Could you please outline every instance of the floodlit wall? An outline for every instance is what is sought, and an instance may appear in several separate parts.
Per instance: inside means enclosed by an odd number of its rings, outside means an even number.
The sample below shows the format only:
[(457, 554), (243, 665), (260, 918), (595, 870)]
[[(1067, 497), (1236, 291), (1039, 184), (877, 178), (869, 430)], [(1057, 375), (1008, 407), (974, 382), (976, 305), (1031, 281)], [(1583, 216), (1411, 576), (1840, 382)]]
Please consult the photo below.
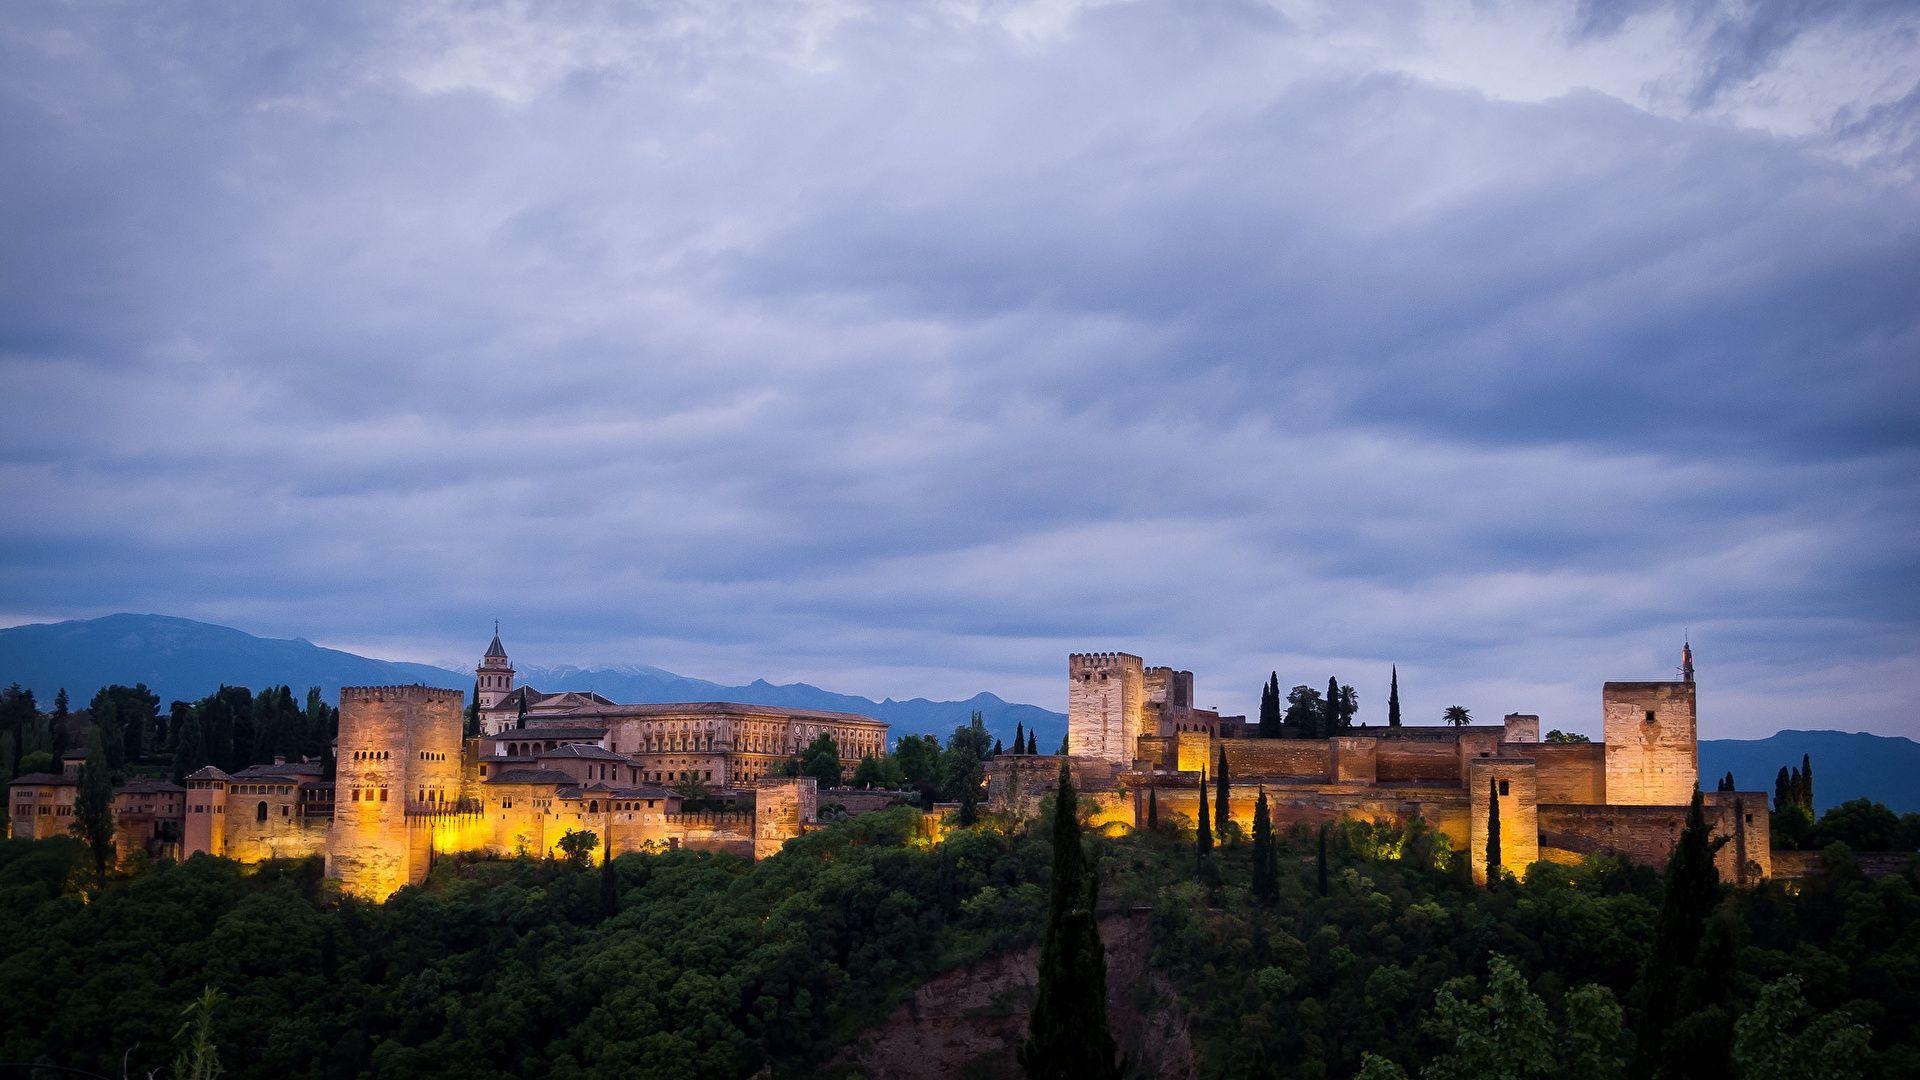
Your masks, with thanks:
[(1680, 682), (1609, 682), (1603, 686), (1603, 715), (1606, 762), (1606, 802), (1616, 805), (1688, 806), (1698, 778), (1695, 684)]

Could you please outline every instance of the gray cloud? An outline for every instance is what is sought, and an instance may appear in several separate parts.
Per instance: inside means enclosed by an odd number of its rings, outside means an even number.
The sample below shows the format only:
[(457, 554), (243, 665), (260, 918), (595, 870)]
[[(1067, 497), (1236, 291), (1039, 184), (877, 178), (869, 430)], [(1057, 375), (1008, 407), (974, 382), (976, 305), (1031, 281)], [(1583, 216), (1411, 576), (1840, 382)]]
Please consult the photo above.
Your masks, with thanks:
[(548, 12), (511, 6), (27, 11), (0, 41), (0, 199), (0, 375), (14, 404), (0, 438), (0, 477), (14, 512), (0, 522), (0, 609), (26, 619), (156, 609), (415, 658), (461, 662), (496, 614), (530, 662), (647, 662), (713, 678), (803, 678), (872, 695), (996, 691), (1058, 707), (1062, 652), (1116, 646), (1195, 668), (1207, 701), (1245, 710), (1267, 669), (1306, 683), (1338, 670), (1377, 712), (1394, 662), (1419, 710), (1536, 708), (1561, 726), (1593, 726), (1599, 680), (1661, 675), (1690, 626), (1707, 672), (1710, 735), (1816, 722), (1916, 734), (1920, 495), (1920, 278), (1911, 67), (1883, 49), (1838, 67), (1833, 42), (1896, 40), (1916, 25), (1903, 8), (1787, 9), (1568, 5), (1544, 36), (1537, 5), (1362, 10), (1141, 3), (1085, 6), (675, 5)]

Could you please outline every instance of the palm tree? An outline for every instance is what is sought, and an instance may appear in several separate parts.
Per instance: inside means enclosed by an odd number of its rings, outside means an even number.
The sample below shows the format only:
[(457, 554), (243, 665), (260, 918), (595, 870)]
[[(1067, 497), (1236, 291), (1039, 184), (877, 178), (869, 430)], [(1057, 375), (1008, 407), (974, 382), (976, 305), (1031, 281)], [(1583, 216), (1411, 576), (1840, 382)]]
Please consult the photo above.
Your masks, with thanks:
[(1465, 706), (1453, 705), (1444, 709), (1443, 718), (1448, 724), (1455, 726), (1466, 726), (1472, 722), (1471, 714)]

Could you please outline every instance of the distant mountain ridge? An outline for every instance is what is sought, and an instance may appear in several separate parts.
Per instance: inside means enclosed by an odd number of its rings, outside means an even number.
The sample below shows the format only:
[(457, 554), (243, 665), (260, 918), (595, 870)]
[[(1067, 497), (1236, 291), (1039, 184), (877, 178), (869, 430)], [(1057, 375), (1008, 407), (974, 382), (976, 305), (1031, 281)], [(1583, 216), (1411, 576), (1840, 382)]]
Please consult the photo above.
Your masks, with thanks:
[[(285, 683), (299, 692), (312, 685), (336, 702), (340, 686), (415, 683), (467, 691), (474, 685), (472, 672), (370, 658), (296, 639), (268, 639), (223, 626), (170, 616), (118, 614), (95, 619), (0, 628), (0, 687), (16, 681), (32, 689), (44, 709), (63, 686), (79, 709), (101, 685), (146, 683), (165, 702), (200, 698), (223, 684), (257, 688)], [(1010, 742), (1016, 723), (1035, 731), (1042, 751), (1056, 750), (1066, 730), (1064, 714), (982, 693), (964, 701), (873, 700), (800, 683), (777, 685), (760, 679), (744, 686), (729, 686), (644, 665), (589, 666), (523, 666), (519, 680), (542, 691), (593, 690), (621, 702), (737, 701), (742, 703), (863, 713), (888, 721), (895, 737), (916, 732), (944, 736), (978, 710), (996, 736)], [(1873, 797), (1899, 812), (1920, 811), (1920, 745), (1907, 738), (1832, 731), (1785, 730), (1758, 740), (1704, 740), (1700, 745), (1701, 782), (1708, 787), (1730, 769), (1742, 789), (1771, 791), (1777, 770), (1810, 755), (1814, 763), (1816, 807), (1822, 810), (1850, 798)]]
[[(201, 698), (224, 684), (257, 688), (285, 683), (299, 692), (317, 685), (328, 699), (337, 702), (340, 686), (418, 683), (450, 689), (471, 690), (474, 674), (421, 664), (382, 660), (318, 646), (306, 640), (262, 638), (236, 629), (172, 616), (117, 614), (98, 618), (0, 629), (0, 687), (15, 681), (33, 690), (44, 709), (59, 689), (65, 687), (78, 709), (103, 685), (144, 683), (166, 702)], [(977, 709), (997, 736), (1009, 740), (1017, 723), (1037, 731), (1042, 749), (1056, 749), (1065, 732), (1066, 716), (1031, 705), (1012, 703), (986, 692), (964, 701), (896, 700), (875, 701), (799, 683), (776, 685), (761, 679), (745, 686), (729, 686), (643, 665), (588, 668), (568, 665), (522, 667), (518, 681), (544, 691), (593, 690), (620, 702), (721, 701), (863, 713), (889, 722), (895, 736), (917, 733), (947, 734)]]

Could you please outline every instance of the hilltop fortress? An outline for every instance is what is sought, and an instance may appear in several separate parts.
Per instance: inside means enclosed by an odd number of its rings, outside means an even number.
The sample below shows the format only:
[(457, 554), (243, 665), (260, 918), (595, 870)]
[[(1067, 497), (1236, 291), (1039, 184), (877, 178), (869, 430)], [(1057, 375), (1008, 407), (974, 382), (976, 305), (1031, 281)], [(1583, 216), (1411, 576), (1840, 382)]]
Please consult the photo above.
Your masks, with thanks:
[[(465, 694), (417, 685), (342, 688), (333, 779), (318, 762), (260, 764), (231, 775), (211, 765), (186, 776), (185, 788), (160, 780), (131, 780), (117, 791), (114, 804), (118, 853), (216, 854), (246, 862), (324, 855), (327, 875), (354, 894), (382, 900), (405, 884), (421, 882), (435, 858), (463, 852), (550, 855), (568, 832), (592, 832), (605, 852), (684, 848), (728, 850), (759, 859), (818, 823), (820, 796), (816, 779), (773, 776), (772, 771), (823, 733), (833, 737), (847, 774), (861, 754), (885, 752), (887, 724), (854, 714), (717, 702), (627, 706), (590, 693), (547, 694), (513, 684), (513, 671), (497, 632), (477, 670), (482, 734), (464, 735)], [(79, 757), (57, 774), (30, 774), (9, 784), (12, 836), (27, 838), (64, 834), (72, 827)], [(845, 791), (835, 797), (851, 810), (886, 804), (887, 797)], [(686, 810), (687, 793), (700, 791), (738, 809)]]
[[(1323, 739), (1255, 738), (1243, 720), (1192, 707), (1192, 675), (1121, 652), (1073, 654), (1068, 661), (1068, 765), (1099, 823), (1141, 824), (1149, 797), (1163, 814), (1198, 817), (1200, 784), (1223, 759), (1230, 779), (1229, 815), (1249, 830), (1258, 793), (1264, 788), (1276, 828), (1351, 818), (1404, 824), (1417, 815), (1469, 856), (1476, 880), (1485, 879), (1490, 803), (1499, 800), (1500, 864), (1518, 875), (1537, 859), (1568, 862), (1603, 851), (1648, 865), (1663, 865), (1683, 825), (1698, 780), (1696, 692), (1690, 650), (1685, 650), (1680, 682), (1607, 682), (1601, 689), (1602, 742), (1542, 743), (1539, 716), (1513, 713), (1497, 725), (1360, 727)], [(1718, 854), (1721, 873), (1729, 881), (1752, 883), (1771, 875), (1768, 795), (1763, 791), (1706, 792), (1705, 809), (1716, 834), (1729, 838)], [(1059, 756), (1002, 756), (988, 763), (989, 806), (1004, 812), (1032, 812), (1057, 782)]]

